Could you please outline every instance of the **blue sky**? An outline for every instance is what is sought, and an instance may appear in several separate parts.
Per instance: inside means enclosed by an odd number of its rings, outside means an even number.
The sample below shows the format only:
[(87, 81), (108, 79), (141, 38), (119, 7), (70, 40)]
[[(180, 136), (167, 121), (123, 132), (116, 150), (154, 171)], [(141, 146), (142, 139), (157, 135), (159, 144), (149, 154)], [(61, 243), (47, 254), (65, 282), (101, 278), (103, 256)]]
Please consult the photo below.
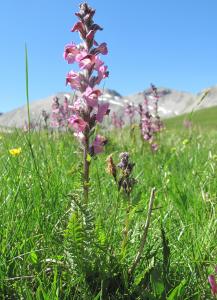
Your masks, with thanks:
[[(98, 42), (108, 42), (109, 54), (105, 59), (110, 71), (110, 78), (106, 80), (106, 87), (114, 89), (123, 95), (127, 95), (143, 90), (152, 82), (159, 86), (163, 86), (193, 92), (197, 92), (204, 88), (217, 84), (217, 0), (128, 0), (90, 0), (89, 4), (96, 9), (95, 21), (104, 27), (103, 31), (97, 34), (96, 38)], [(8, 1), (2, 0), (0, 7), (0, 35), (1, 39), (0, 56), (0, 85), (1, 89), (0, 110), (4, 112), (25, 104), (25, 77), (24, 50), (26, 41), (29, 53), (29, 87), (31, 100), (40, 99), (60, 91), (70, 91), (65, 86), (65, 75), (70, 68), (62, 58), (63, 47), (66, 43), (78, 40), (76, 33), (71, 33), (70, 29), (76, 20), (74, 12), (78, 10), (79, 1), (75, 0), (18, 0)]]

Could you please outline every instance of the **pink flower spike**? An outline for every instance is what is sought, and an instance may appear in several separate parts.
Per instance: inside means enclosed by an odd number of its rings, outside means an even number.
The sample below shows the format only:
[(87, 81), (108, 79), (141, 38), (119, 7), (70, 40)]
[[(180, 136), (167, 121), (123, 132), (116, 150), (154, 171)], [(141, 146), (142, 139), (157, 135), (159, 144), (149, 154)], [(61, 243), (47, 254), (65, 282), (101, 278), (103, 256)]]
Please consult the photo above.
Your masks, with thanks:
[(106, 138), (100, 135), (97, 135), (95, 138), (94, 142), (93, 143), (93, 148), (94, 154), (99, 154), (99, 153), (103, 152), (103, 148), (105, 145), (107, 141)]
[(100, 81), (108, 76), (107, 66), (104, 66), (104, 62), (98, 56), (108, 54), (107, 43), (97, 44), (96, 37), (97, 31), (103, 28), (94, 22), (93, 17), (96, 11), (90, 7), (85, 0), (79, 7), (79, 11), (75, 14), (78, 18), (77, 22), (70, 31), (78, 33), (81, 39), (81, 43), (77, 44), (72, 43), (65, 46), (63, 57), (70, 64), (75, 63), (76, 67), (66, 75), (66, 84), (75, 90), (74, 96), (69, 99), (60, 105), (57, 101), (53, 104), (53, 115), (58, 126), (64, 126), (68, 129), (72, 130), (82, 146), (83, 150), (83, 172), (82, 176), (83, 186), (83, 197), (84, 203), (88, 204), (89, 194), (90, 170), (90, 157), (103, 151), (103, 147), (107, 142), (105, 138), (96, 134), (96, 130), (97, 122), (101, 123), (105, 115), (109, 114), (108, 103), (102, 103), (99, 98), (102, 94), (100, 90), (96, 88)]
[(69, 124), (71, 124), (74, 129), (77, 133), (83, 132), (86, 128), (88, 124), (80, 117), (75, 115), (73, 115), (69, 118), (68, 122), (69, 120)]
[(72, 64), (76, 60), (76, 56), (79, 54), (79, 50), (75, 44), (73, 43), (71, 44), (66, 45), (64, 51), (63, 55), (64, 59), (69, 63), (67, 64)]
[(215, 278), (215, 276), (213, 275), (209, 275), (208, 277), (209, 285), (210, 283), (212, 293), (214, 296), (217, 295), (217, 284)]
[(104, 104), (99, 104), (98, 106), (98, 110), (96, 116), (96, 121), (100, 123), (102, 123), (104, 116), (108, 114), (109, 112), (109, 103), (102, 103)]
[(63, 105), (63, 109), (65, 112), (68, 111), (69, 107), (69, 102), (67, 97), (65, 97), (64, 100)]

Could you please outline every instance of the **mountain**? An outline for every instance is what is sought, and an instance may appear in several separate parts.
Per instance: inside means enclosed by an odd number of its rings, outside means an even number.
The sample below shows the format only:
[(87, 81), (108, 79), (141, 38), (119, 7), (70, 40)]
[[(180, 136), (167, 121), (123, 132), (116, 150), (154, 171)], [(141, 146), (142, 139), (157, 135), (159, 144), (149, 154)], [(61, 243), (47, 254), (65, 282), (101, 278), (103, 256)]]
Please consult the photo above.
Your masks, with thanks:
[[(180, 92), (175, 90), (164, 88), (158, 88), (158, 91), (160, 95), (159, 106), (159, 114), (164, 118), (172, 116), (181, 114), (186, 111), (187, 111), (189, 106), (195, 101), (195, 95), (185, 92)], [(138, 103), (142, 103), (144, 97), (144, 93), (140, 93), (126, 97), (129, 102), (132, 102), (138, 104)], [(148, 96), (150, 92), (151, 91), (147, 90), (145, 92), (147, 96)]]
[[(44, 109), (46, 112), (51, 113), (51, 109), (52, 101), (55, 97), (58, 97), (60, 103), (63, 103), (65, 96), (70, 100), (68, 101), (72, 101), (74, 96), (74, 93), (66, 93), (60, 92), (58, 93), (50, 96), (40, 100), (30, 102), (30, 111), (31, 119), (35, 122), (40, 122), (42, 119), (41, 114)], [(13, 127), (22, 128), (27, 120), (27, 114), (28, 116), (27, 107), (26, 105), (19, 108), (13, 110), (2, 115), (0, 115), (0, 126), (3, 127)], [(114, 102), (115, 104), (121, 103), (121, 98), (122, 98), (120, 94), (113, 90), (109, 90), (105, 89), (103, 92), (103, 96), (101, 97), (101, 101), (111, 102), (111, 106)]]
[[(205, 89), (197, 94), (193, 94), (186, 92), (177, 91), (172, 89), (164, 88), (162, 87), (158, 89), (160, 95), (159, 106), (159, 112), (162, 118), (166, 118), (175, 116), (189, 112), (193, 109), (197, 110), (201, 108), (211, 107), (217, 105), (217, 85), (208, 89), (208, 93), (204, 100), (200, 104), (200, 100), (205, 91)], [(127, 96), (122, 96), (117, 92), (113, 90), (105, 89), (100, 99), (101, 101), (105, 101), (110, 103), (111, 112), (112, 110), (120, 114), (123, 114), (123, 109), (126, 103), (133, 103), (136, 105), (143, 102), (144, 96), (144, 92), (148, 97), (151, 91), (148, 89), (142, 92)], [(31, 119), (37, 122), (41, 120), (41, 114), (42, 110), (46, 110), (49, 114), (51, 111), (51, 107), (52, 101), (54, 97), (58, 97), (61, 103), (66, 96), (73, 100), (73, 93), (60, 93), (62, 92), (56, 94), (40, 100), (31, 102), (30, 107)], [(0, 116), (0, 126), (5, 127), (22, 127), (27, 119), (27, 110), (26, 106), (24, 106), (4, 114)]]

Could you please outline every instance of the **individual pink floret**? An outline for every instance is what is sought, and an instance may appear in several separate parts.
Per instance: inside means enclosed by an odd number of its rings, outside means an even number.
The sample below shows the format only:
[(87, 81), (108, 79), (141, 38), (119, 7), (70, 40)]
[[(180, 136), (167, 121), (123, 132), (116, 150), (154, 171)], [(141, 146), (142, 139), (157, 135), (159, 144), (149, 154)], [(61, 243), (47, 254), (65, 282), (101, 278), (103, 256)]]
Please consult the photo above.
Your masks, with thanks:
[(81, 93), (84, 89), (85, 91), (85, 80), (83, 74), (72, 71), (71, 71), (67, 74), (66, 79), (66, 85), (70, 85), (72, 89), (76, 89), (81, 91)]
[(75, 62), (76, 58), (76, 57), (80, 52), (76, 45), (77, 44), (71, 43), (73, 44), (67, 44), (65, 47), (63, 55), (64, 59), (69, 63), (67, 64), (71, 64)]
[(95, 56), (90, 54), (89, 54), (85, 56), (80, 60), (79, 65), (80, 68), (83, 69), (91, 70), (93, 67), (95, 63)]
[(82, 37), (83, 38), (87, 37), (85, 35), (85, 27), (83, 23), (79, 21), (79, 22), (76, 23), (71, 30), (71, 32), (75, 32), (76, 31), (80, 33)]
[(83, 94), (84, 97), (87, 103), (87, 105), (91, 107), (92, 108), (96, 107), (98, 104), (98, 97), (102, 95), (101, 91), (97, 89), (93, 89), (90, 87), (89, 86)]
[(93, 146), (94, 154), (98, 154), (102, 152), (103, 152), (104, 148), (104, 144), (105, 145), (107, 141), (106, 138), (100, 135), (97, 135), (95, 138), (94, 142), (93, 140)]
[(73, 115), (69, 118), (68, 122), (69, 120), (69, 123), (74, 129), (77, 133), (82, 132), (85, 130), (88, 124), (80, 117), (75, 115)]
[(99, 104), (98, 106), (98, 110), (96, 116), (96, 121), (100, 123), (102, 123), (104, 116), (108, 114), (109, 110), (109, 103), (102, 103), (104, 104)]

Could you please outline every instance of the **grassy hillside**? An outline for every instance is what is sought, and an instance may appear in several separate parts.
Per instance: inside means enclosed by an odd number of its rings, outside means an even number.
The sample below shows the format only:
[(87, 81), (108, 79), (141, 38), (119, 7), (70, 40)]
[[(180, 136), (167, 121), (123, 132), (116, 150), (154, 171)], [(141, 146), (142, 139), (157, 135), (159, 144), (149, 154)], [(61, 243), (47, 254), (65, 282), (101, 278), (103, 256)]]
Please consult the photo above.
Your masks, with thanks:
[[(70, 134), (49, 134), (45, 132), (31, 134), (30, 140), (27, 134), (19, 132), (1, 134), (0, 143), (0, 167), (1, 171), (0, 192), (0, 291), (1, 299), (109, 299), (117, 300), (122, 299), (202, 299), (206, 300), (212, 298), (207, 278), (217, 263), (216, 233), (217, 183), (216, 175), (217, 165), (217, 133), (202, 136), (195, 134), (189, 139), (188, 132), (162, 133), (160, 150), (153, 155), (148, 146), (141, 143), (139, 135), (133, 136), (126, 130), (107, 133), (108, 141), (106, 152), (91, 161), (90, 203), (87, 207), (82, 204), (82, 193), (81, 178), (82, 170), (81, 159), (82, 155), (77, 142)], [(112, 177), (106, 171), (106, 157), (112, 153), (116, 164), (119, 160), (119, 152), (129, 151), (131, 161), (136, 162), (133, 172), (136, 182), (129, 201), (118, 189)], [(141, 260), (132, 277), (128, 276), (128, 270), (138, 252), (144, 225), (147, 215), (147, 209), (152, 186), (157, 188), (148, 234)], [(21, 147), (21, 152), (13, 156), (8, 150)], [(123, 244), (127, 225), (128, 231), (127, 241)]]
[(216, 106), (196, 111), (191, 114), (186, 114), (172, 118), (165, 120), (165, 123), (168, 129), (177, 128), (183, 128), (183, 121), (186, 119), (191, 120), (192, 122), (193, 127), (198, 129), (200, 130), (213, 129), (217, 129), (217, 106)]

